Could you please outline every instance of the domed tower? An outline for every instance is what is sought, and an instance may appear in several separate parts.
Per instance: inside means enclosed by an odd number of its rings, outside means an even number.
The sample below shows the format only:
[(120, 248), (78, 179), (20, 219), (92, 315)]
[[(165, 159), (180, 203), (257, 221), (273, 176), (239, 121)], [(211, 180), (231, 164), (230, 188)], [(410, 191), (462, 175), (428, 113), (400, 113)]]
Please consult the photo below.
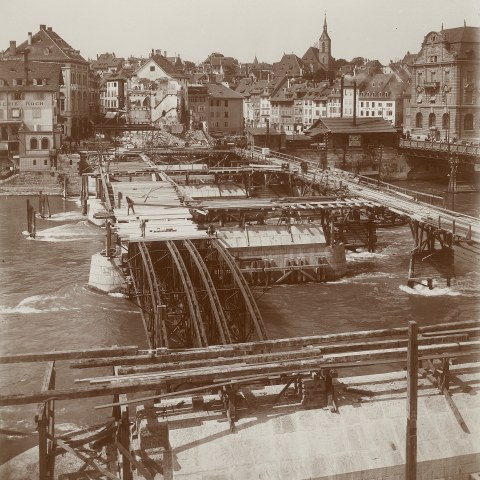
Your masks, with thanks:
[(324, 67), (327, 72), (331, 69), (332, 58), (331, 53), (331, 40), (328, 34), (327, 30), (327, 26), (326, 13), (325, 14), (323, 30), (322, 34), (319, 39), (319, 60)]

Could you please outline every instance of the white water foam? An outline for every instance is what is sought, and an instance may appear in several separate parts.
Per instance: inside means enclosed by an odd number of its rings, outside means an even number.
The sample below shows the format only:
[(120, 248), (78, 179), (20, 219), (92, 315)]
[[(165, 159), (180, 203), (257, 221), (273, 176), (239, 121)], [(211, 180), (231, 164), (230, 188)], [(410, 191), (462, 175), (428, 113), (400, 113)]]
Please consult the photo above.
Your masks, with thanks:
[(71, 211), (67, 212), (61, 212), (54, 214), (50, 217), (49, 218), (45, 218), (45, 220), (57, 222), (64, 221), (76, 221), (83, 220), (84, 216), (80, 212), (74, 211)]
[(36, 232), (35, 240), (40, 241), (57, 243), (60, 242), (67, 242), (83, 240), (88, 240), (97, 235), (95, 231), (90, 230), (85, 222), (82, 221), (77, 223), (58, 226), (39, 231)]
[(54, 295), (33, 295), (35, 296), (28, 297), (22, 300), (17, 306), (13, 307), (0, 306), (0, 313), (7, 314), (13, 314), (18, 313), (25, 314), (29, 314), (64, 311), (73, 310), (78, 310), (79, 308), (66, 307), (58, 304), (58, 300), (65, 297)]
[(434, 288), (431, 290), (426, 286), (417, 284), (412, 288), (405, 285), (400, 285), (399, 289), (408, 294), (413, 295), (428, 297), (445, 296), (461, 296), (462, 292), (453, 289), (449, 287), (439, 287), (434, 284)]
[(380, 253), (364, 251), (361, 251), (356, 253), (354, 252), (349, 252), (346, 256), (347, 263), (349, 261), (359, 261), (372, 260), (385, 257), (386, 255)]
[(117, 298), (127, 298), (128, 296), (122, 293), (118, 292), (114, 292), (112, 293), (108, 293), (108, 297), (109, 296)]

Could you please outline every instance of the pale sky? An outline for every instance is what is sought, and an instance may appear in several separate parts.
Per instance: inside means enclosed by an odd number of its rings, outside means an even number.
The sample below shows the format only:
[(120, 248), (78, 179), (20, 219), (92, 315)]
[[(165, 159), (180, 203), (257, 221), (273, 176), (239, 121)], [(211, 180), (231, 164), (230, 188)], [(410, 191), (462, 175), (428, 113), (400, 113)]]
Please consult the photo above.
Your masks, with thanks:
[(10, 40), (16, 40), (18, 44), (26, 40), (28, 32), (37, 33), (40, 23), (49, 26), (74, 48), (79, 50), (84, 58), (95, 58), (99, 53), (114, 52), (118, 57), (139, 56), (147, 57), (152, 48), (167, 51), (168, 55), (180, 54), (182, 59), (197, 62), (205, 60), (210, 53), (219, 52), (236, 58), (241, 62), (251, 62), (256, 54), (259, 61), (271, 63), (279, 61), (284, 53), (294, 53), (301, 57), (318, 39), (322, 31), (325, 10), (327, 14), (328, 30), (331, 39), (333, 57), (350, 60), (357, 56), (379, 60), (384, 64), (402, 57), (406, 52), (417, 53), (426, 34), (432, 30), (439, 31), (443, 22), (445, 28), (462, 27), (465, 19), (468, 26), (480, 26), (480, 0), (79, 0), (0, 0), (0, 50), (8, 49)]

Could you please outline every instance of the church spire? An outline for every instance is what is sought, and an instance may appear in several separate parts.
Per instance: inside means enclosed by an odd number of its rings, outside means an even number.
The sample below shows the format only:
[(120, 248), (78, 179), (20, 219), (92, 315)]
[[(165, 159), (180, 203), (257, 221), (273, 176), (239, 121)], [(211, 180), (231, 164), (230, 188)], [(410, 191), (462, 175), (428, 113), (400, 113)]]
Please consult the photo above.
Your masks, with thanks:
[(323, 30), (326, 34), (327, 32), (327, 24), (326, 15), (326, 11), (325, 9), (324, 18), (324, 23)]

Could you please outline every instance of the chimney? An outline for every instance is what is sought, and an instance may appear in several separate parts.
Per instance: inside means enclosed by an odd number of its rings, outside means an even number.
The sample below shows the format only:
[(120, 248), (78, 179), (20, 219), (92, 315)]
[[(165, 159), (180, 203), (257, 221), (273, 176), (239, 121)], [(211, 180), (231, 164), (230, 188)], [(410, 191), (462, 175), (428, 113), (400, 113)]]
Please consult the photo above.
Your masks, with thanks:
[(42, 24), (40, 26), (40, 30), (45, 30), (46, 29), (46, 25)]
[(164, 51), (164, 56), (167, 57), (167, 51)]
[(10, 46), (9, 51), (10, 55), (16, 55), (16, 41), (10, 41)]
[(154, 50), (152, 47), (151, 53), (151, 57), (155, 56), (154, 55)]
[(28, 32), (28, 44), (29, 46), (32, 45), (32, 32)]
[(52, 27), (47, 27), (47, 30), (50, 32), (52, 32)]

